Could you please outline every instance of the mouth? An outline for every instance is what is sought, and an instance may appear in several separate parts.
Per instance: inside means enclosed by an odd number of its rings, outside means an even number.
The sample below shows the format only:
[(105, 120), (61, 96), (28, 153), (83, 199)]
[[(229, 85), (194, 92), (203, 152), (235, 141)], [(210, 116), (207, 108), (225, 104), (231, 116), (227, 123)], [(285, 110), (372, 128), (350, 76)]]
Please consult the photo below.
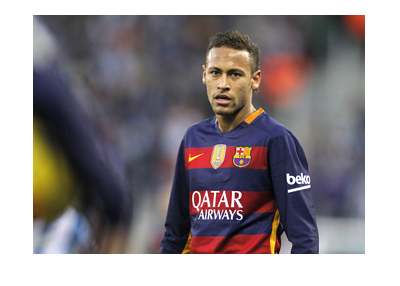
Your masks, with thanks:
[(214, 98), (216, 103), (220, 105), (225, 105), (223, 106), (229, 105), (230, 101), (231, 103), (231, 98), (228, 96), (224, 94), (217, 94)]

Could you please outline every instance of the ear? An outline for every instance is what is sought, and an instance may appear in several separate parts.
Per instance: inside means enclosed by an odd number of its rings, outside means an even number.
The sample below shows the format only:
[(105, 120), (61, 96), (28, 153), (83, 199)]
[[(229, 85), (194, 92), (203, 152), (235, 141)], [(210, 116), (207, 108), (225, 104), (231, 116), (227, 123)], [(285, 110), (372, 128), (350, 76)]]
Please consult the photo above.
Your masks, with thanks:
[(202, 66), (203, 70), (203, 74), (202, 79), (203, 84), (206, 84), (206, 70), (205, 65)]
[(251, 83), (251, 87), (253, 90), (257, 90), (261, 82), (261, 70), (259, 70), (255, 72), (252, 76)]

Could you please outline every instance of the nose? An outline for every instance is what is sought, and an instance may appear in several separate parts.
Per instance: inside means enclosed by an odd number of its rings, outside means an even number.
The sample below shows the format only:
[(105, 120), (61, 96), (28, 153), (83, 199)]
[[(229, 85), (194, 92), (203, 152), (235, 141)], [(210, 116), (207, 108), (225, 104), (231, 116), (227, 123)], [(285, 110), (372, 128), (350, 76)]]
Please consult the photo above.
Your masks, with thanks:
[(219, 84), (218, 85), (218, 89), (225, 90), (229, 90), (230, 88), (227, 75), (223, 74), (222, 74), (220, 78)]

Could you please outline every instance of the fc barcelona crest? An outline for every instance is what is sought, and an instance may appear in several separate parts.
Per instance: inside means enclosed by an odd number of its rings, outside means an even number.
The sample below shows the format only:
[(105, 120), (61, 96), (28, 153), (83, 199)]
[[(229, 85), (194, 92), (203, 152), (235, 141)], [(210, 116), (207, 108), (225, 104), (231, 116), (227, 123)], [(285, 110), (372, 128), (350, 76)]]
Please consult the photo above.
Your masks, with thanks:
[(250, 164), (252, 157), (251, 158), (251, 153), (252, 147), (236, 147), (236, 151), (234, 156), (233, 157), (233, 163), (235, 166), (240, 168), (248, 166)]
[(220, 167), (224, 161), (226, 152), (226, 145), (220, 144), (216, 145), (215, 145), (212, 152), (211, 160), (211, 164), (214, 169), (216, 169)]

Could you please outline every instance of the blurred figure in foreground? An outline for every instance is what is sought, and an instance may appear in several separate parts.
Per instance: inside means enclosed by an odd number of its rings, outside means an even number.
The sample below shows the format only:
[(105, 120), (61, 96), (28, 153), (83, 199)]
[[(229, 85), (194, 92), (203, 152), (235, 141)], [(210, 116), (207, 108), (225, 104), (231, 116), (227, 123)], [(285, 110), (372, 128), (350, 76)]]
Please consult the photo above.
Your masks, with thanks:
[(127, 253), (126, 242), (129, 231), (132, 208), (132, 199), (127, 186), (122, 160), (103, 139), (98, 132), (97, 125), (85, 112), (77, 101), (71, 84), (63, 74), (58, 63), (59, 49), (52, 37), (41, 23), (34, 16), (33, 85), (33, 253)]
[[(33, 219), (42, 221), (44, 233), (48, 230), (51, 223), (65, 215), (75, 220), (76, 232), (70, 233), (76, 241), (69, 241), (70, 246), (60, 252), (107, 253), (124, 252), (124, 238), (127, 234), (131, 209), (131, 201), (124, 185), (113, 172), (107, 162), (107, 155), (96, 135), (90, 121), (72, 98), (67, 85), (64, 85), (52, 72), (34, 71), (33, 76)], [(80, 240), (80, 246), (74, 245), (81, 234), (80, 229), (86, 232), (86, 239)]]

